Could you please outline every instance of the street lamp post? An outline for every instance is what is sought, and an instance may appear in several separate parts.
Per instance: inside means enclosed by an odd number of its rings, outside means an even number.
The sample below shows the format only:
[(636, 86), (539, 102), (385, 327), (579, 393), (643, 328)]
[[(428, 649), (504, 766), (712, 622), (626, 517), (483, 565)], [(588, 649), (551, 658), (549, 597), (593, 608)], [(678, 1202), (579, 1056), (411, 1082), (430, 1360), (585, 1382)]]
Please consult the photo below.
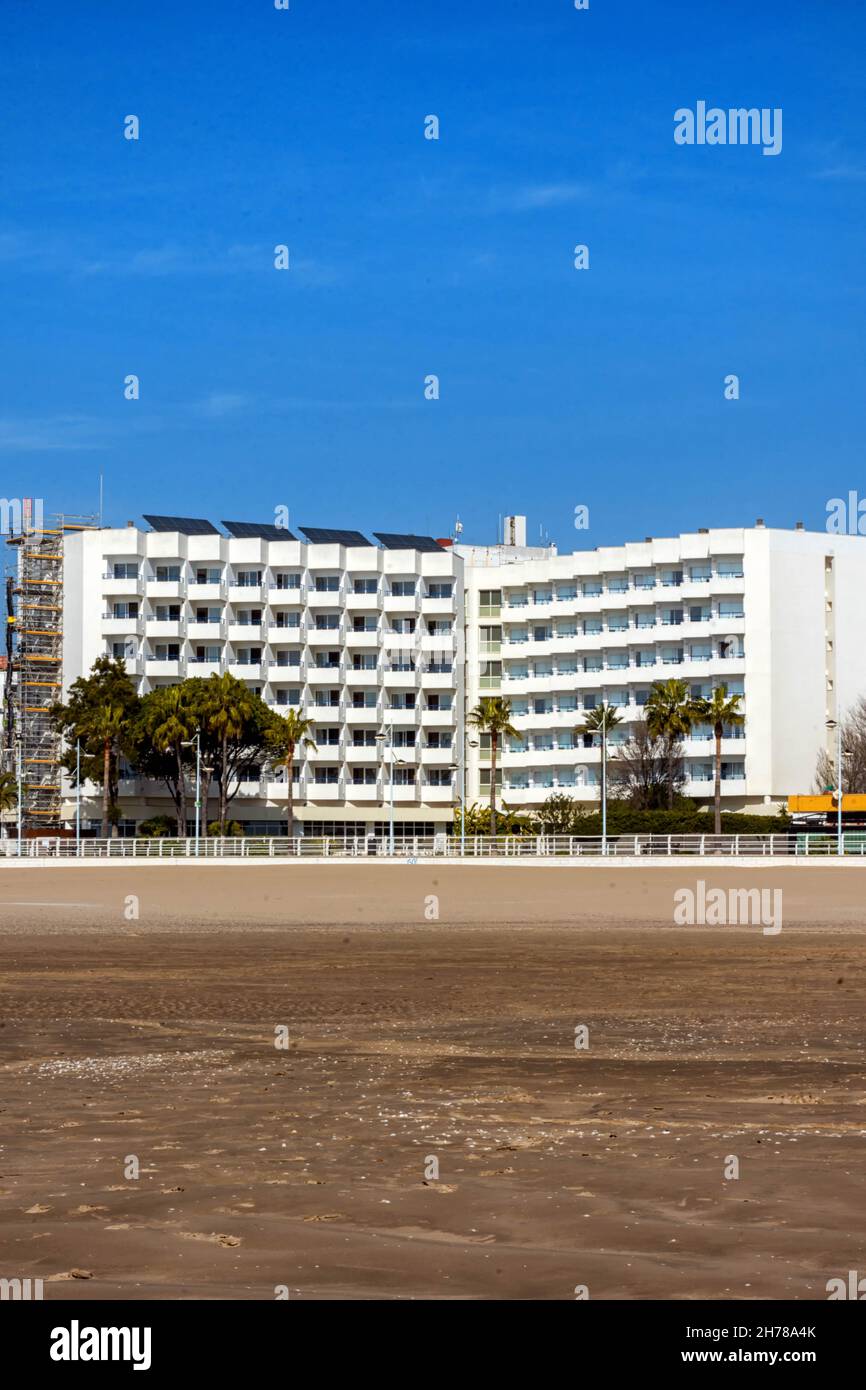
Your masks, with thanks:
[(389, 856), (393, 856), (394, 852), (394, 768), (393, 725), (386, 725), (383, 730), (375, 736), (378, 742), (385, 744), (385, 748), (391, 752), (389, 791)]
[(471, 738), (468, 742), (464, 742), (460, 750), (458, 759), (451, 766), (451, 771), (461, 771), (460, 822), (460, 852), (461, 858), (465, 856), (466, 806), (466, 779), (467, 747), (478, 748), (479, 740)]
[(81, 752), (80, 739), (76, 739), (76, 856), (80, 858), (81, 850), (81, 790), (80, 757)]
[(844, 851), (842, 827), (842, 808), (843, 786), (842, 763), (842, 721), (838, 718), (826, 720), (826, 726), (831, 732), (835, 730), (836, 736), (836, 756), (835, 760), (837, 812), (837, 855), (842, 856)]
[(181, 746), (186, 747), (196, 746), (196, 776), (195, 799), (195, 857), (199, 857), (200, 823), (201, 762), (201, 734), (198, 730), (191, 740), (182, 741)]
[(17, 854), (20, 858), (22, 852), (23, 785), (22, 766), (22, 741), (20, 733), (16, 739), (17, 785)]

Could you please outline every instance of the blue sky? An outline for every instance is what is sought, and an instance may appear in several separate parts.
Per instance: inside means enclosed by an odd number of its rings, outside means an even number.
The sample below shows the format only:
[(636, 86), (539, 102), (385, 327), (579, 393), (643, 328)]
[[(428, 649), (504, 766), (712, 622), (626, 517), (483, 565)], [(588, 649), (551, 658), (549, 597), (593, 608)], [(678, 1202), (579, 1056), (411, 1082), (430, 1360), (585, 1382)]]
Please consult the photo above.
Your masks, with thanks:
[[(864, 464), (864, 228), (866, 221), (866, 20), (860, 0), (595, 1), (578, 13), (571, 0), (295, 1), (282, 13), (268, 0), (159, 0), (145, 6), (8, 0), (0, 9), (0, 284), (3, 350), (0, 377), (0, 484), (4, 497), (43, 496), (47, 510), (93, 511), (104, 472), (106, 521), (120, 525), (149, 511), (266, 521), (284, 504), (294, 523), (447, 533), (459, 513), (468, 540), (495, 540), (498, 514), (518, 510), (565, 550), (726, 523), (824, 526), (827, 498), (866, 488)], [(783, 151), (775, 158), (752, 146), (680, 147), (673, 142), (674, 111), (703, 99), (711, 105), (783, 108)], [(273, 269), (273, 247), (290, 246), (291, 270)], [(590, 270), (573, 269), (575, 244), (590, 246)], [(141, 400), (123, 399), (126, 374), (140, 376)], [(590, 530), (573, 530), (575, 505), (590, 507)], [(138, 142), (122, 138), (126, 114), (142, 121)], [(440, 376), (440, 400), (424, 400), (424, 377)], [(740, 376), (740, 400), (724, 400), (726, 374)], [(426, 115), (440, 117), (440, 140), (424, 140)]]

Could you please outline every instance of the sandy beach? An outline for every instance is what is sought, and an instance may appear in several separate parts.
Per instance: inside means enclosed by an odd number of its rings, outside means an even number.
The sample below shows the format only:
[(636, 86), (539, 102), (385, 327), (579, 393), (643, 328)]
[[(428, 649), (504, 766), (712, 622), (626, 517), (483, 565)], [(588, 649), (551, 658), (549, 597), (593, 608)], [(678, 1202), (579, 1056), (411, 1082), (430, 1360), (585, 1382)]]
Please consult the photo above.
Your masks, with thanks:
[[(423, 864), (408, 866), (56, 867), (0, 873), (0, 1276), (43, 1278), (46, 1299), (232, 1298), (572, 1299), (577, 1285), (599, 1299), (826, 1299), (826, 1279), (866, 1266), (860, 1215), (865, 1206), (866, 1071), (862, 1028), (866, 958), (863, 870), (856, 868), (498, 868)], [(672, 894), (702, 878), (708, 885), (783, 889), (784, 929), (770, 937), (758, 927), (675, 927)]]

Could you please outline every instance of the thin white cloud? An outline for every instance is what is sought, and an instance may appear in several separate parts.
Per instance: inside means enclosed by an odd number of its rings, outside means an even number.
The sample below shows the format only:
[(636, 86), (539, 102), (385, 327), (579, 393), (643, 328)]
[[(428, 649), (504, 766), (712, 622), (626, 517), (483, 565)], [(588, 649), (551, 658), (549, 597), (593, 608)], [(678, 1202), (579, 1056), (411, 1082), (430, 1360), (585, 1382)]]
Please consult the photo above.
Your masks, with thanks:
[(815, 177), (822, 180), (845, 182), (861, 182), (866, 180), (866, 167), (847, 164), (840, 164), (816, 172)]
[(198, 413), (210, 418), (223, 418), (241, 410), (250, 402), (250, 397), (242, 393), (223, 391), (214, 391), (201, 401), (196, 403), (195, 408)]
[(101, 422), (91, 417), (59, 416), (41, 419), (0, 417), (0, 451), (30, 452), (55, 451), (88, 451), (106, 448), (105, 429)]
[(580, 201), (590, 196), (591, 190), (588, 185), (576, 182), (552, 182), (525, 185), (511, 190), (494, 193), (494, 199), (501, 207), (516, 211), (532, 211), (567, 205)]

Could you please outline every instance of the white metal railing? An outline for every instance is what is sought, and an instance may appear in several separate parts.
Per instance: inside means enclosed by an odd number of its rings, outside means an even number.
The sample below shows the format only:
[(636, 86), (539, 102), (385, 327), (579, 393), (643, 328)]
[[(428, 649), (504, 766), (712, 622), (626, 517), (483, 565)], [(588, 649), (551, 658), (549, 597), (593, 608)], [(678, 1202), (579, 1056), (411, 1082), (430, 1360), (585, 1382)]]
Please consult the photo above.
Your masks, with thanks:
[[(394, 857), (401, 859), (420, 857), (512, 858), (675, 857), (684, 856), (822, 858), (839, 854), (836, 836), (828, 833), (714, 834), (636, 834), (600, 836), (537, 835), (533, 834), (489, 836), (442, 833), (429, 837), (405, 836), (395, 824)], [(198, 847), (198, 858), (315, 858), (369, 856), (390, 857), (388, 833), (367, 836), (279, 837), (249, 835), (242, 837), (201, 837)], [(77, 851), (75, 838), (43, 837), (22, 840), (20, 851), (23, 858), (146, 859), (196, 858), (196, 842), (193, 836), (149, 838), (83, 838)], [(845, 856), (866, 859), (866, 832), (848, 831), (843, 837)], [(0, 841), (0, 860), (18, 858), (19, 846), (16, 837)]]

